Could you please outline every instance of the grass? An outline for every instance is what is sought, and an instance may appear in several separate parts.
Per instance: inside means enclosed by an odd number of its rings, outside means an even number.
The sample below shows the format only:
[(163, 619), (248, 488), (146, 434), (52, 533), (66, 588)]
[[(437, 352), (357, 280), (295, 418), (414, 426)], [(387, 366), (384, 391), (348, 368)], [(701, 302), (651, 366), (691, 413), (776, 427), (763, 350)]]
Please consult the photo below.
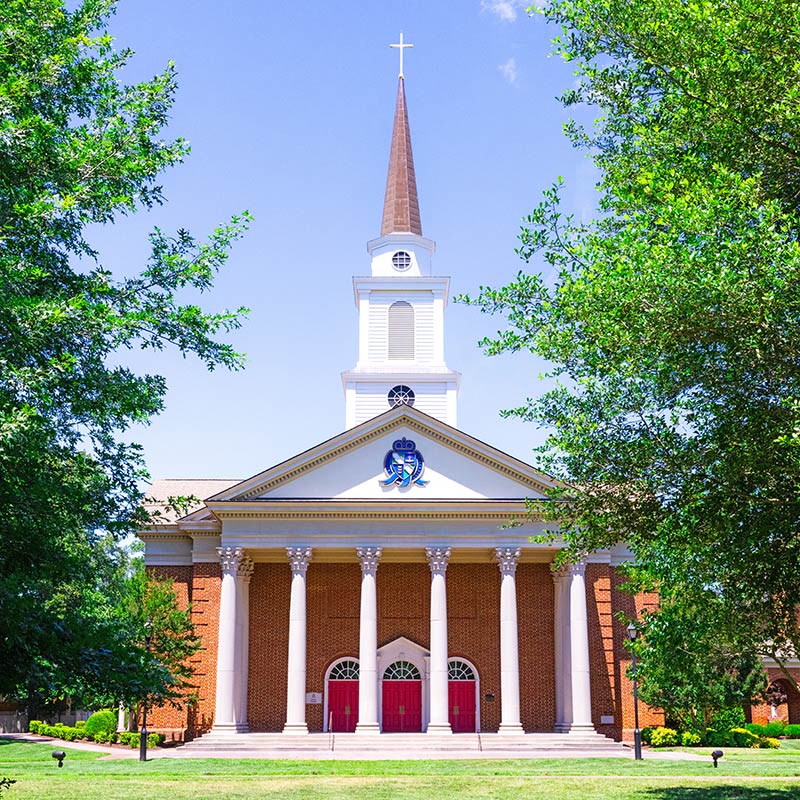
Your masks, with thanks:
[[(101, 760), (100, 754), (68, 749), (64, 768), (59, 770), (51, 755), (54, 746), (0, 739), (0, 775), (18, 780), (2, 800), (128, 800), (135, 798), (166, 800), (243, 799), (277, 797), (295, 800), (310, 798), (359, 800), (366, 799), (440, 800), (480, 798), (550, 800), (773, 800), (797, 800), (800, 796), (800, 742), (785, 742), (779, 751), (728, 750), (716, 771), (708, 761), (589, 759), (382, 761), (301, 761), (202, 759), (158, 759), (142, 764), (134, 760)], [(709, 750), (694, 749), (690, 752), (708, 754)]]

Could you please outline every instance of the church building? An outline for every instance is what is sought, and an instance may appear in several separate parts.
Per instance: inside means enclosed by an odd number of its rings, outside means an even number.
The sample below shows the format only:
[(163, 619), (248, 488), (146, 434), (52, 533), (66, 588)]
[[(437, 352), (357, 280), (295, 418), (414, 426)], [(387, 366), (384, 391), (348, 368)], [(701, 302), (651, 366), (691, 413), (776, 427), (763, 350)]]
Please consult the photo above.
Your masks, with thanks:
[[(618, 566), (631, 556), (624, 547), (590, 554), (585, 560), (554, 571), (553, 562), (561, 543), (533, 543), (529, 537), (544, 531), (544, 522), (527, 508), (556, 484), (552, 478), (458, 429), (459, 374), (445, 363), (445, 336), (449, 278), (435, 272), (435, 242), (423, 235), (401, 62), (380, 235), (367, 243), (367, 274), (353, 277), (359, 336), (356, 365), (342, 373), (345, 429), (333, 437), (246, 480), (157, 480), (148, 494), (157, 500), (184, 494), (204, 498), (199, 507), (181, 518), (165, 518), (140, 533), (149, 570), (172, 579), (182, 601), (188, 603), (204, 648), (193, 658), (197, 700), (184, 709), (155, 709), (150, 726), (184, 740), (245, 742), (248, 732), (304, 737), (321, 732), (377, 742), (397, 733), (447, 737), (480, 733), (485, 741), (530, 742), (526, 734), (564, 735), (587, 745), (630, 738), (634, 724), (624, 624), (616, 613), (633, 617), (649, 599), (621, 593)], [(642, 707), (640, 725), (658, 723), (661, 717)], [(524, 526), (508, 526), (511, 518), (528, 519)]]

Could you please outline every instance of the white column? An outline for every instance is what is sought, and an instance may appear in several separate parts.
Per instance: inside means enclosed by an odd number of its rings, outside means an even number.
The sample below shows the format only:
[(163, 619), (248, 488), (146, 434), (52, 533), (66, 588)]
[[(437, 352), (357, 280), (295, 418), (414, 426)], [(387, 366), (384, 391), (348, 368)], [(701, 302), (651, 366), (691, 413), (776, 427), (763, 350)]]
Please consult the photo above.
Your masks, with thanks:
[(249, 647), (249, 586), (254, 566), (252, 559), (246, 555), (241, 558), (237, 572), (237, 586), (238, 666), (236, 679), (237, 691), (236, 722), (238, 731), (249, 731), (248, 716), (248, 695)]
[(501, 721), (499, 733), (506, 734), (524, 734), (520, 718), (520, 701), (518, 635), (517, 599), (515, 574), (520, 552), (520, 548), (496, 548), (495, 554), (501, 575), (500, 618), (501, 694)]
[(430, 703), (430, 719), (427, 729), (427, 733), (452, 733), (449, 721), (448, 706), (448, 653), (446, 583), (445, 578), (448, 561), (451, 553), (450, 548), (428, 547), (425, 552), (431, 571), (430, 622), (430, 670), (429, 681)]
[(222, 576), (219, 615), (215, 713), (213, 729), (217, 732), (233, 733), (237, 730), (236, 712), (238, 695), (237, 676), (240, 655), (237, 631), (238, 597), (236, 576), (243, 555), (242, 548), (220, 547), (218, 551), (222, 568)]
[(306, 671), (306, 573), (312, 552), (311, 547), (288, 547), (287, 552), (292, 572), (289, 621), (289, 635), (287, 681), (287, 706), (284, 733), (308, 733), (305, 715)]
[(560, 732), (568, 732), (572, 723), (569, 645), (569, 589), (568, 570), (562, 567), (552, 573), (554, 585), (554, 646), (556, 718), (555, 731)]
[(382, 548), (357, 548), (357, 553), (361, 566), (362, 574), (360, 608), (359, 684), (359, 712), (356, 733), (379, 733), (378, 712), (377, 638), (377, 608), (376, 575)]
[(570, 731), (595, 731), (592, 722), (588, 630), (585, 573), (585, 562), (569, 565), (569, 632), (572, 715)]

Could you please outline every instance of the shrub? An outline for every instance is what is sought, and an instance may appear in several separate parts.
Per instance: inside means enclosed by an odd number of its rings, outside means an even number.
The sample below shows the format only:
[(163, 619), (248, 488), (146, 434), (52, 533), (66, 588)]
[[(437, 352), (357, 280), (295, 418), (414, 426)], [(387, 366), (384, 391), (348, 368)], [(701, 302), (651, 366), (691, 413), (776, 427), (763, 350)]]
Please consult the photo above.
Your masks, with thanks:
[(39, 734), (45, 736), (56, 738), (60, 736), (59, 730), (55, 726), (43, 723), (39, 727)]
[(714, 747), (728, 747), (733, 746), (733, 737), (730, 731), (721, 731), (710, 728), (706, 729), (706, 745)]
[(110, 738), (110, 734), (104, 730), (100, 730), (95, 733), (93, 737), (95, 742), (99, 744), (105, 744), (109, 742)]
[(678, 745), (679, 740), (677, 731), (671, 728), (659, 727), (653, 730), (651, 736), (651, 745), (654, 747), (669, 747)]
[(759, 747), (761, 737), (743, 728), (734, 728), (729, 732), (733, 738), (733, 745), (737, 747), (750, 747), (748, 748)]
[(80, 729), (84, 728), (86, 721), (84, 720), (80, 720), (75, 722), (75, 728)]
[(138, 749), (140, 745), (140, 740), (141, 734), (137, 732), (129, 732), (130, 737), (129, 742), (130, 747), (134, 749)]
[(651, 737), (652, 733), (656, 728), (652, 726), (647, 726), (640, 731), (641, 738), (643, 743), (650, 745), (651, 743)]
[(776, 749), (780, 748), (780, 742), (778, 739), (771, 737), (761, 737), (759, 744), (760, 748)]
[(772, 721), (763, 726), (764, 729), (762, 735), (767, 737), (776, 738), (784, 734), (784, 724), (779, 721)]
[(69, 742), (73, 741), (80, 736), (80, 731), (76, 728), (66, 727), (61, 730), (61, 738)]
[(743, 727), (748, 731), (759, 736), (765, 736), (765, 726), (761, 724), (752, 723), (748, 723)]
[(43, 722), (39, 720), (30, 720), (29, 725), (29, 732), (36, 734), (38, 734), (40, 728), (43, 724)]
[(130, 731), (123, 731), (119, 733), (119, 743), (123, 745), (129, 745), (130, 741), (130, 738), (132, 734)]
[(147, 743), (149, 748), (154, 748), (160, 745), (164, 742), (166, 738), (164, 734), (153, 732), (155, 733), (149, 733), (147, 739)]
[(793, 739), (800, 738), (800, 724), (789, 724), (784, 728), (783, 735), (787, 738)]
[(718, 731), (728, 731), (734, 728), (743, 728), (746, 722), (744, 711), (741, 707), (734, 707), (723, 709), (719, 711), (712, 716), (710, 727)]
[(680, 740), (681, 745), (685, 747), (690, 747), (702, 745), (702, 737), (699, 733), (692, 731), (685, 731), (681, 733)]
[(86, 722), (84, 728), (84, 735), (89, 738), (95, 738), (97, 733), (105, 733), (109, 735), (116, 731), (117, 723), (117, 716), (113, 711), (105, 709), (96, 712), (91, 715)]

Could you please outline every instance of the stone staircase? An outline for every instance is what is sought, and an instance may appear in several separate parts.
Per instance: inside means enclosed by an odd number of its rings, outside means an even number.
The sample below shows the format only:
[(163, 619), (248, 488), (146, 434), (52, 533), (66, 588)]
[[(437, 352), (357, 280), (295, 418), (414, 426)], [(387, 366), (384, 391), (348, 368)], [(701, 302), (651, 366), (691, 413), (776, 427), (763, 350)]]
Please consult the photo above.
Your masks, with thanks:
[(422, 758), (451, 757), (460, 754), (465, 758), (488, 757), (554, 757), (580, 754), (590, 756), (625, 756), (630, 754), (629, 748), (602, 735), (592, 731), (568, 733), (489, 734), (449, 734), (398, 733), (388, 734), (321, 733), (304, 734), (260, 733), (208, 733), (172, 751), (175, 756), (266, 758), (385, 758)]

